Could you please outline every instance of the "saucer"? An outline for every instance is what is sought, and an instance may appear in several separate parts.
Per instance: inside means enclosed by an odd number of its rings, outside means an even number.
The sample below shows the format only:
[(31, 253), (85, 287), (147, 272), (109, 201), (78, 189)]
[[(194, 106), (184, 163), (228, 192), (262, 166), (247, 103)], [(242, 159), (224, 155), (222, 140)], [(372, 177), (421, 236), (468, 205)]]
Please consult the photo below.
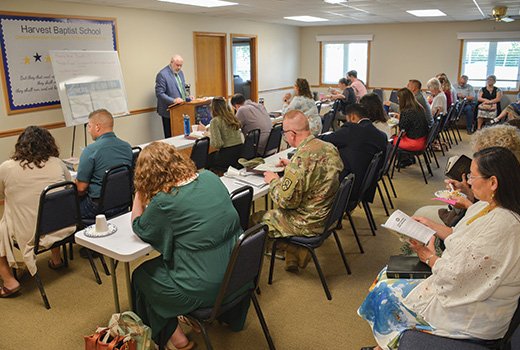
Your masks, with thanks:
[(93, 238), (96, 238), (108, 236), (116, 232), (118, 227), (111, 223), (107, 223), (108, 229), (108, 231), (100, 232), (96, 232), (95, 225), (96, 224), (89, 226), (85, 229), (85, 236)]

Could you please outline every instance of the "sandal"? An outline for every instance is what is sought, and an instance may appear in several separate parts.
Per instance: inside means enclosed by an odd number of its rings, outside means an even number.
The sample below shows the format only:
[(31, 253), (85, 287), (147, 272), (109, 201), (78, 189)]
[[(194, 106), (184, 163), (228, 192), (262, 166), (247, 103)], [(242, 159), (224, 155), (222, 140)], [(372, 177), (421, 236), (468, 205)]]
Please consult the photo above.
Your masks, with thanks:
[(196, 344), (192, 341), (188, 341), (188, 342), (185, 346), (178, 348), (173, 345), (170, 339), (168, 341), (165, 347), (166, 350), (188, 350), (192, 349), (195, 345)]
[(179, 322), (183, 323), (192, 328), (192, 330), (196, 333), (201, 333), (201, 329), (199, 325), (195, 323), (190, 321), (187, 317), (183, 316), (177, 316)]
[(21, 285), (19, 285), (19, 286), (13, 289), (8, 289), (8, 288), (4, 286), (0, 287), (0, 298), (7, 298), (13, 296), (15, 296), (21, 289)]
[(64, 261), (62, 259), (60, 264), (54, 264), (51, 258), (48, 262), (48, 267), (53, 270), (58, 270), (64, 267), (65, 265)]

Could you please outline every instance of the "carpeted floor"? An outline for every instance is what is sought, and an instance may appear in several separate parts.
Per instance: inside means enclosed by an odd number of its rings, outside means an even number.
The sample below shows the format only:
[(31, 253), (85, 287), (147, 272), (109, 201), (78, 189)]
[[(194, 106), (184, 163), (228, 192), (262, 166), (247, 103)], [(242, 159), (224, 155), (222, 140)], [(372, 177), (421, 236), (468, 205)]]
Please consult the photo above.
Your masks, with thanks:
[[(352, 269), (352, 275), (347, 275), (333, 239), (329, 239), (317, 252), (333, 297), (331, 301), (327, 300), (312, 262), (304, 271), (294, 275), (283, 270), (283, 261), (277, 261), (273, 284), (267, 285), (267, 273), (268, 261), (264, 260), (264, 266), (259, 300), (276, 347), (283, 350), (310, 349), (355, 349), (375, 343), (368, 325), (358, 317), (356, 312), (375, 276), (386, 263), (390, 255), (398, 254), (401, 244), (396, 235), (379, 227), (376, 237), (372, 236), (362, 210), (358, 208), (353, 215), (366, 253), (360, 254), (347, 221), (339, 234)], [(87, 260), (79, 258), (79, 247), (75, 247), (75, 258), (68, 269), (57, 271), (50, 270), (47, 266), (48, 255), (38, 256), (38, 267), (52, 308), (48, 311), (44, 307), (34, 280), (26, 274), (22, 277), (23, 291), (18, 297), (10, 299), (0, 299), (0, 350), (37, 349), (83, 349), (83, 336), (91, 333), (99, 326), (106, 325), (114, 309), (110, 277), (102, 275), (103, 284), (97, 286)], [(442, 174), (447, 157), (443, 157), (437, 152), (441, 168), (433, 167), (435, 176), (425, 184), (417, 164), (404, 169), (393, 177), (398, 196), (393, 202), (400, 209), (411, 215), (420, 206), (432, 204), (433, 192), (444, 187)], [(217, 324), (213, 325), (209, 331), (215, 349), (266, 349), (267, 345), (253, 307), (251, 307), (245, 330), (236, 334)], [(383, 224), (386, 218), (378, 195), (372, 207), (378, 225)], [(464, 144), (453, 147), (449, 155), (464, 153), (471, 156), (468, 144), (469, 137), (463, 134)], [(121, 265), (119, 269), (120, 295), (123, 310), (128, 307)], [(199, 349), (205, 349), (202, 338), (193, 334), (189, 335), (196, 340)], [(262, 208), (264, 201), (259, 201), (256, 208)], [(140, 263), (134, 262), (132, 269)]]

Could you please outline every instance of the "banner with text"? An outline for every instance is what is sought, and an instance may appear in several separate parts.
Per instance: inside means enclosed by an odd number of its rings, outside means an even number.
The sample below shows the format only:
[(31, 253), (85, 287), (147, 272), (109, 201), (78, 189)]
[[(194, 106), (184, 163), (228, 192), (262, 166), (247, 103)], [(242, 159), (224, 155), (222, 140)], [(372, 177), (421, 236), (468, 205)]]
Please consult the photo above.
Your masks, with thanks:
[(52, 68), (49, 50), (90, 50), (117, 51), (116, 34), (116, 24), (115, 19), (70, 18), (55, 16), (24, 15), (19, 13), (0, 12), (0, 38), (2, 66), (7, 113), (12, 114), (26, 112), (58, 106), (60, 102)]

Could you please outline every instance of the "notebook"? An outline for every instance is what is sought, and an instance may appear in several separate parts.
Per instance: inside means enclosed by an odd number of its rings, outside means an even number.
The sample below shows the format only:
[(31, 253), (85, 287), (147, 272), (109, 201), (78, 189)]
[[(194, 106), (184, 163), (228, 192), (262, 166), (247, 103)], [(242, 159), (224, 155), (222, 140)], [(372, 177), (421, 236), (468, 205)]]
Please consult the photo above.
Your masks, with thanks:
[(423, 279), (429, 277), (431, 274), (431, 268), (427, 265), (419, 260), (419, 257), (414, 256), (395, 255), (397, 256), (391, 256), (388, 264), (387, 271), (387, 278), (404, 279)]

